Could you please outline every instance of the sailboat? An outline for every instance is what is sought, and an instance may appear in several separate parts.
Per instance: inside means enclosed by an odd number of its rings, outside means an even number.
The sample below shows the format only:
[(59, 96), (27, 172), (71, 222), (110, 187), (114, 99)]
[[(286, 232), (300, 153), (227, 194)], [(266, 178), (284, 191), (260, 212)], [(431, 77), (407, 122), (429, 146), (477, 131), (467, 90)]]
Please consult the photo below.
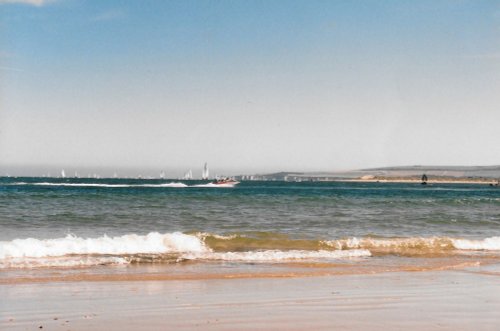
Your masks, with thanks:
[(422, 185), (426, 185), (427, 183), (428, 178), (427, 178), (426, 174), (423, 174), (422, 178), (421, 179), (421, 183)]
[(65, 171), (63, 168), (61, 171), (61, 178), (65, 178), (66, 177), (65, 172)]
[(191, 180), (193, 179), (192, 170), (190, 169), (186, 174), (185, 172), (184, 179), (187, 180)]
[(202, 180), (208, 180), (209, 176), (209, 171), (207, 163), (205, 161), (204, 167), (202, 173)]
[(165, 177), (165, 172), (163, 171), (161, 171), (160, 175), (160, 179), (164, 179)]

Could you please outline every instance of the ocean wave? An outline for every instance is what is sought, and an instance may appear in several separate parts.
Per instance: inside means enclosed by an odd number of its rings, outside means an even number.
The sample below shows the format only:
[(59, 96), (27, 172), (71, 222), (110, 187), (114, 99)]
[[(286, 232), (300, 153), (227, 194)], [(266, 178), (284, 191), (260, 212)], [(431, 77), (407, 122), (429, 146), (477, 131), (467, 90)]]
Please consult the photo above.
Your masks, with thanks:
[(480, 250), (493, 251), (500, 250), (500, 237), (491, 237), (481, 240), (473, 240), (457, 239), (453, 239), (453, 244), (457, 249), (466, 250)]
[(277, 244), (271, 249), (265, 249), (268, 245), (257, 245), (243, 252), (241, 249), (220, 251), (220, 247), (214, 249), (206, 242), (211, 240), (226, 241), (232, 242), (239, 235), (216, 235), (207, 233), (187, 234), (178, 232), (161, 234), (154, 232), (146, 235), (131, 234), (113, 237), (105, 236), (94, 238), (82, 238), (71, 235), (62, 238), (48, 239), (39, 239), (31, 238), (0, 242), (0, 268), (64, 267), (88, 266), (112, 264), (145, 263), (164, 263), (179, 262), (187, 260), (212, 260), (261, 262), (277, 262), (286, 260), (309, 259), (336, 259), (363, 256), (369, 256), (370, 252), (366, 250), (335, 250), (331, 248), (326, 250), (314, 249), (279, 249)]
[(437, 237), (389, 238), (354, 238), (342, 239), (338, 240), (324, 241), (324, 243), (332, 247), (340, 250), (345, 249), (368, 249), (377, 252), (395, 253), (394, 254), (409, 252), (416, 253), (435, 253), (444, 252), (452, 250), (466, 250), (489, 251), (495, 251), (500, 250), (500, 237), (492, 237), (479, 240), (461, 239), (446, 237)]
[(133, 234), (115, 237), (104, 236), (96, 238), (82, 238), (70, 235), (63, 238), (49, 239), (37, 239), (33, 238), (21, 239), (17, 239), (6, 242), (0, 242), (0, 259), (13, 258), (25, 258), (54, 257), (76, 254), (75, 255), (103, 254), (112, 255), (134, 254), (145, 253), (168, 253), (191, 252), (204, 252), (209, 250), (205, 244), (198, 237), (177, 232), (162, 234), (155, 232), (145, 235), (139, 235)]
[(207, 233), (201, 233), (197, 234), (211, 250), (221, 252), (263, 250), (305, 250), (309, 251), (365, 249), (377, 254), (415, 255), (436, 254), (454, 254), (462, 250), (467, 251), (473, 250), (482, 251), (500, 251), (500, 237), (493, 237), (477, 240), (447, 237), (418, 237), (396, 238), (370, 237), (355, 237), (331, 240), (303, 239), (292, 238), (283, 234), (268, 232), (249, 232), (245, 233), (228, 234), (223, 236)]
[(371, 237), (330, 240), (294, 239), (282, 234), (263, 232), (258, 232), (222, 235), (207, 233), (186, 234), (181, 232), (165, 233), (152, 232), (146, 235), (131, 234), (111, 237), (105, 235), (97, 238), (84, 238), (68, 235), (62, 238), (48, 239), (39, 239), (31, 238), (0, 242), (0, 268), (67, 267), (138, 263), (175, 263), (187, 260), (243, 261), (252, 262), (275, 262), (307, 259), (312, 260), (349, 258), (385, 254), (413, 256), (431, 254), (455, 254), (472, 251), (500, 251), (500, 237), (493, 237), (477, 240), (444, 237), (386, 238), (377, 238)]

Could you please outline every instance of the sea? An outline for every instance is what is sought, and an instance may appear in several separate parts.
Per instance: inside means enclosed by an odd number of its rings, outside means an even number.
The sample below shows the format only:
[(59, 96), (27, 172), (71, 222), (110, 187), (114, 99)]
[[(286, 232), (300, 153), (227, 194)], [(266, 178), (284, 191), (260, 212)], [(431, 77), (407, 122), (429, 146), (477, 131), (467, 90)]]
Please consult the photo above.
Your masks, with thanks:
[(469, 263), (473, 266), (500, 262), (500, 188), (481, 184), (442, 184), (396, 183), (244, 181), (233, 187), (219, 187), (207, 182), (151, 179), (110, 179), (1, 177), (0, 182), (0, 279), (10, 280), (28, 275), (32, 278), (57, 270), (60, 274), (97, 272), (113, 274), (118, 269), (122, 275), (132, 271), (182, 274), (184, 269), (196, 273), (216, 272), (228, 269), (259, 273), (263, 270), (281, 270), (299, 268), (348, 268), (370, 272), (415, 268), (450, 268), (462, 263)]

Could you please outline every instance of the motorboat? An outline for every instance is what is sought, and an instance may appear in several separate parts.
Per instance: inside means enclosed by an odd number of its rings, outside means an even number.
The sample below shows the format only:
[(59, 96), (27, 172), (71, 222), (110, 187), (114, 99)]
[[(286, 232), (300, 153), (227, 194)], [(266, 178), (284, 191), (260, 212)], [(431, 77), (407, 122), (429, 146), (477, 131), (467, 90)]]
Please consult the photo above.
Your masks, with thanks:
[(228, 187), (232, 187), (238, 184), (239, 184), (239, 182), (231, 178), (219, 178), (210, 183), (217, 186)]

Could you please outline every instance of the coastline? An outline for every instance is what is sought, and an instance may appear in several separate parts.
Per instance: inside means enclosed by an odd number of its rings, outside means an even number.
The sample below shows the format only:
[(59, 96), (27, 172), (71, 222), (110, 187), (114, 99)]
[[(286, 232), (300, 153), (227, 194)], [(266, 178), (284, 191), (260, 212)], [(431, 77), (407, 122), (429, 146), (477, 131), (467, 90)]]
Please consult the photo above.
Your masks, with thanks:
[[(497, 184), (497, 180), (491, 179), (466, 179), (462, 178), (452, 179), (448, 178), (444, 179), (431, 179), (426, 180), (427, 184), (475, 184), (488, 186)], [(395, 178), (381, 177), (377, 177), (372, 179), (364, 179), (360, 178), (352, 179), (347, 179), (337, 180), (340, 182), (350, 182), (373, 183), (408, 183), (421, 184), (422, 180), (418, 178)]]

